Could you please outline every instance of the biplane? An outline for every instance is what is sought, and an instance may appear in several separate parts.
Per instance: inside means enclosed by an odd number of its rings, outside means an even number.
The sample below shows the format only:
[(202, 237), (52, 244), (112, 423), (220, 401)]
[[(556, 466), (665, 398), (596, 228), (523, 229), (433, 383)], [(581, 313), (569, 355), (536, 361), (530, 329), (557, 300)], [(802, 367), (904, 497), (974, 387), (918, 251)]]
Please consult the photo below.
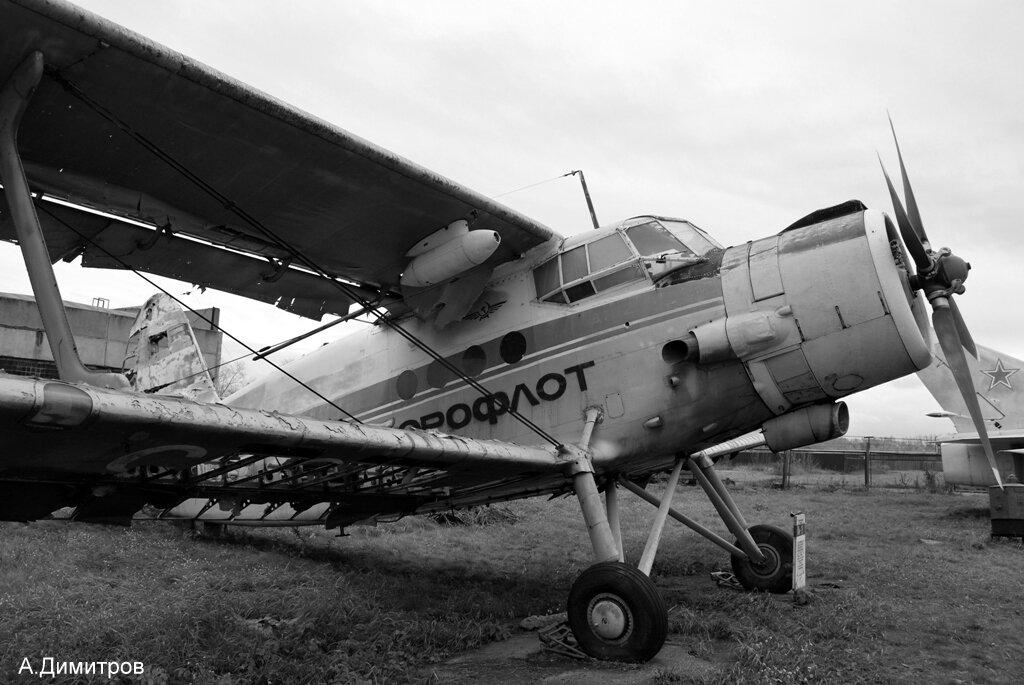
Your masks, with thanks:
[[(727, 248), (688, 220), (642, 215), (568, 237), (493, 200), (75, 6), (54, 0), (0, 1), (0, 178), (4, 187), (0, 237), (19, 243), (61, 379), (51, 380), (0, 375), (0, 518), (28, 521), (71, 506), (77, 521), (127, 521), (144, 506), (167, 518), (255, 525), (323, 525), (330, 528), (530, 497), (576, 496), (596, 561), (581, 573), (568, 594), (568, 622), (583, 652), (606, 660), (648, 660), (661, 648), (667, 633), (667, 609), (649, 577), (667, 517), (682, 522), (726, 551), (739, 580), (747, 589), (786, 593), (790, 589), (792, 536), (773, 525), (749, 525), (714, 468), (718, 458), (756, 445), (783, 450), (842, 435), (850, 418), (842, 397), (925, 368), (931, 361), (927, 307), (951, 368), (966, 368), (964, 346), (974, 348), (952, 296), (961, 293), (969, 265), (948, 250), (930, 247), (900, 156), (905, 208), (887, 174), (896, 220), (855, 200), (818, 210), (765, 237)], [(133, 377), (87, 369), (78, 358), (51, 267), (54, 261), (79, 259), (83, 266), (144, 271), (252, 298), (310, 318), (371, 318), (375, 325), (332, 342), (224, 399), (175, 392), (169, 359), (187, 347), (186, 331), (143, 320)], [(640, 563), (625, 563), (619, 521), (622, 489), (658, 508)], [(728, 533), (710, 531), (671, 505), (684, 466), (713, 503)], [(669, 473), (662, 496), (645, 489), (652, 476)]]

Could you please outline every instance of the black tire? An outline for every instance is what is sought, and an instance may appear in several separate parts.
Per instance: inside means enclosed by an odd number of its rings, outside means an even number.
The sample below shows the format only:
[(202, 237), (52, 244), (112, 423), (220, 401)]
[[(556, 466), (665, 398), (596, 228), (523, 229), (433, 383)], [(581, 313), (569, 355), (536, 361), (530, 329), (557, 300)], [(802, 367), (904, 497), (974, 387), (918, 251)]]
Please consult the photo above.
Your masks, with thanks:
[(586, 569), (574, 582), (570, 591), (567, 604), (568, 622), (582, 651), (594, 658), (613, 661), (644, 662), (654, 657), (660, 650), (667, 636), (668, 623), (665, 603), (649, 577), (637, 569), (617, 561), (597, 563)]
[(790, 533), (778, 527), (766, 525), (756, 525), (749, 528), (749, 532), (757, 545), (766, 556), (765, 563), (758, 565), (753, 563), (746, 557), (731, 556), (732, 568), (738, 581), (748, 590), (784, 594), (792, 589), (792, 570), (793, 538)]

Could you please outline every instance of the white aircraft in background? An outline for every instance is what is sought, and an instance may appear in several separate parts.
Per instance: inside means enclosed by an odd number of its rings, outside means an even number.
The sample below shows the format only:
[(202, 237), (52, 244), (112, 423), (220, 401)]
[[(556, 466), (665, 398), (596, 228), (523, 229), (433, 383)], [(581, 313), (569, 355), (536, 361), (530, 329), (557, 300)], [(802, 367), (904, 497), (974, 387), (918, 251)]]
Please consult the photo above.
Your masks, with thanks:
[[(484, 196), (77, 7), (52, 0), (0, 0), (0, 178), (4, 188), (0, 238), (20, 244), (61, 381), (0, 375), (0, 518), (31, 520), (70, 505), (77, 520), (128, 521), (145, 504), (160, 507), (166, 517), (236, 524), (343, 527), (360, 521), (442, 511), (525, 497), (576, 494), (596, 559), (568, 593), (568, 620), (583, 652), (602, 659), (647, 660), (658, 652), (667, 634), (667, 608), (649, 577), (665, 520), (671, 515), (728, 552), (740, 582), (749, 589), (785, 592), (791, 587), (792, 537), (778, 527), (747, 524), (713, 467), (716, 457), (765, 443), (776, 452), (837, 437), (849, 426), (843, 397), (919, 370), (931, 363), (926, 308), (963, 393), (970, 336), (954, 304), (969, 270), (965, 260), (929, 245), (901, 158), (906, 210), (888, 178), (897, 222), (855, 200), (814, 212), (781, 231), (729, 249), (686, 220), (644, 215), (567, 237)], [(146, 271), (268, 302), (306, 316), (372, 317), (377, 325), (329, 344), (219, 403), (202, 387), (171, 395), (192, 342), (159, 300), (144, 308), (132, 377), (92, 371), (81, 365), (53, 275), (52, 262), (80, 258), (84, 266)], [(619, 530), (619, 485), (659, 507), (639, 565), (625, 564)], [(671, 508), (673, 492), (686, 465), (718, 511), (734, 543)], [(652, 474), (671, 472), (661, 500), (643, 489)], [(972, 390), (966, 398), (983, 446), (988, 444)]]
[[(1024, 372), (1024, 361), (981, 345), (977, 345), (978, 358), (968, 358), (976, 395), (994, 451), (1000, 478), (1004, 481), (1012, 475), (1019, 482), (1024, 483)], [(997, 481), (990, 467), (976, 429), (941, 348), (937, 344), (933, 350), (935, 362), (927, 368), (918, 372), (919, 377), (944, 410), (929, 416), (951, 418), (957, 433), (953, 436), (940, 444), (944, 479), (947, 483), (974, 486), (997, 486)]]

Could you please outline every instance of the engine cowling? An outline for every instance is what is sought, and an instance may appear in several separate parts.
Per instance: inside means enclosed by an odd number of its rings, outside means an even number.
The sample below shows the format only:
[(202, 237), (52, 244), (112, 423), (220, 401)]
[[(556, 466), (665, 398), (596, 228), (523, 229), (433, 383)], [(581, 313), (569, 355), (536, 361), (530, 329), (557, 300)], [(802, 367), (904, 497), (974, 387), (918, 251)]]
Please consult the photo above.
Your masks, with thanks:
[(899, 235), (885, 215), (855, 203), (816, 221), (802, 221), (774, 236), (727, 249), (721, 270), (726, 316), (693, 329), (684, 341), (687, 359), (704, 363), (741, 359), (757, 393), (774, 414), (784, 414), (797, 407), (830, 401), (925, 368), (931, 363), (925, 299), (910, 288)]

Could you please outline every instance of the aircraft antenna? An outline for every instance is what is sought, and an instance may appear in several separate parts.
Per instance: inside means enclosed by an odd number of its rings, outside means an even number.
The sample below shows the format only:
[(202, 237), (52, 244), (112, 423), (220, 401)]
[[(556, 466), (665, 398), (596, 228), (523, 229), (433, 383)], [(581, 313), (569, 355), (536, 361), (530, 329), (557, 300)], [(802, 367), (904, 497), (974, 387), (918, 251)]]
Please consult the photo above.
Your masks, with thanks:
[(583, 191), (593, 225), (595, 229), (600, 227), (597, 219), (596, 214), (584, 175), (582, 170), (573, 170), (555, 177), (540, 181), (509, 191), (492, 196), (491, 199), (496, 199), (554, 181), (568, 176), (579, 175)]
[(579, 175), (583, 191), (593, 225), (595, 229), (599, 228), (599, 224), (584, 175), (583, 170), (573, 170), (567, 175)]

